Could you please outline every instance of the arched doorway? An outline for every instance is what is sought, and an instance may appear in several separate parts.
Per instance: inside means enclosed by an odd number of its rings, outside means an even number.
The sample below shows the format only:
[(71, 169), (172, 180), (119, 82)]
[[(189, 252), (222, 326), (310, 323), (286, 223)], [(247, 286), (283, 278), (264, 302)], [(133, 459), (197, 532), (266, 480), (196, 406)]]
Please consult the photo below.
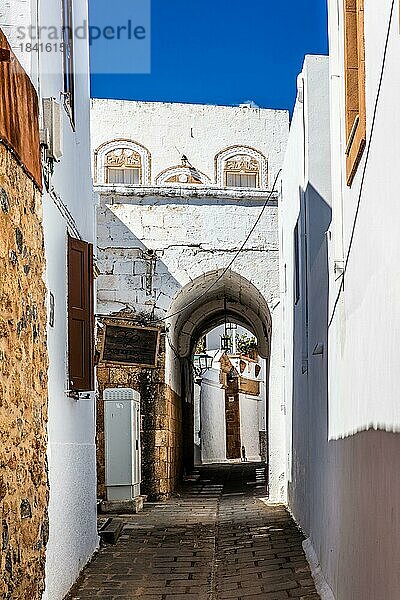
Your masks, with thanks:
[[(183, 440), (182, 438), (183, 464), (184, 472), (188, 474), (193, 470), (195, 462), (193, 441), (194, 433), (194, 391), (193, 358), (196, 344), (200, 338), (218, 326), (227, 322), (241, 326), (253, 334), (257, 341), (257, 350), (259, 355), (265, 362), (265, 388), (264, 403), (268, 403), (269, 360), (271, 355), (271, 341), (272, 327), (270, 310), (265, 299), (256, 287), (244, 277), (231, 270), (226, 271), (222, 269), (209, 272), (195, 279), (181, 289), (172, 302), (166, 321), (167, 338), (166, 359), (166, 380), (181, 398), (182, 404)], [(265, 418), (264, 443), (267, 446), (268, 417)], [(264, 415), (268, 415), (267, 406)]]

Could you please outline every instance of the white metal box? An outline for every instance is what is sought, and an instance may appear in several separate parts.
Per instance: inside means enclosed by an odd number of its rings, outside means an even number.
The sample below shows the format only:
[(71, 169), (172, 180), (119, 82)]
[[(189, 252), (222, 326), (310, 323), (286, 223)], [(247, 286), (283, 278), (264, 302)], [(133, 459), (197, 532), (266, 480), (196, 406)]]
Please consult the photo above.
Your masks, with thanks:
[(62, 118), (62, 112), (60, 103), (54, 98), (43, 98), (43, 114), (44, 136), (47, 140), (48, 150), (47, 150), (49, 157), (57, 161), (62, 157), (63, 151), (63, 141)]
[(139, 393), (129, 388), (110, 388), (105, 390), (103, 395), (104, 403), (105, 456), (106, 461), (105, 480), (108, 501), (115, 501), (132, 500), (140, 495), (141, 472), (140, 455), (140, 397)]

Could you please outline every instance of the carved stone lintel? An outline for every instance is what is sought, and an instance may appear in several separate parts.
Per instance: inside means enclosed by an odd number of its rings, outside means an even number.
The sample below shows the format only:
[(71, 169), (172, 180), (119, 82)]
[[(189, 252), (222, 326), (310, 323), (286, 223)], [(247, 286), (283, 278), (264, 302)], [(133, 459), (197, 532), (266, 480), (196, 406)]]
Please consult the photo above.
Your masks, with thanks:
[(113, 150), (108, 153), (105, 158), (105, 167), (115, 167), (119, 168), (128, 167), (141, 168), (141, 158), (140, 154), (132, 150), (126, 149), (120, 150)]
[(225, 170), (230, 172), (247, 173), (259, 173), (259, 164), (257, 160), (250, 156), (244, 155), (237, 155), (228, 159), (225, 164)]

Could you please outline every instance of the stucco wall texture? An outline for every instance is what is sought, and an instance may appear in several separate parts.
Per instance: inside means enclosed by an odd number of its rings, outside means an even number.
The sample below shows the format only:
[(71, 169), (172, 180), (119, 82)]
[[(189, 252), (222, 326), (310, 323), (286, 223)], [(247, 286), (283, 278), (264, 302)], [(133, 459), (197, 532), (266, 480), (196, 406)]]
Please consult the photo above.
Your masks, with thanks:
[[(339, 248), (346, 247), (353, 217), (349, 212), (355, 206), (360, 189), (361, 165), (350, 189), (345, 184), (345, 152), (337, 133), (345, 129), (340, 110), (343, 103), (337, 95), (337, 77), (329, 78), (328, 59), (324, 57), (307, 57), (299, 84), (299, 98), (295, 108), (283, 176), (283, 196), (280, 204), (281, 250), (281, 287), (283, 291), (284, 329), (285, 400), (287, 417), (289, 506), (296, 519), (310, 539), (324, 580), (325, 597), (340, 600), (398, 600), (400, 587), (400, 550), (397, 533), (400, 529), (400, 475), (397, 458), (400, 454), (397, 349), (399, 318), (397, 307), (398, 289), (398, 249), (399, 211), (396, 205), (399, 175), (390, 160), (380, 160), (386, 140), (393, 139), (398, 147), (400, 121), (394, 109), (397, 99), (393, 85), (400, 84), (396, 63), (400, 41), (394, 31), (399, 21), (394, 17), (382, 98), (393, 110), (379, 110), (363, 190), (361, 207), (344, 287), (336, 312), (330, 321), (340, 279), (332, 264), (340, 258)], [(301, 297), (294, 307), (293, 286), (294, 274), (293, 231), (299, 216), (301, 224)], [(370, 11), (372, 3), (366, 4), (367, 41), (376, 39), (380, 17)], [(367, 61), (367, 81), (375, 72)], [(374, 46), (367, 45), (367, 57), (374, 55)], [(304, 231), (307, 235), (307, 254), (304, 250)], [(388, 18), (387, 2), (381, 13)], [(377, 197), (384, 210), (377, 212)], [(304, 315), (308, 303), (308, 327)], [(366, 115), (373, 113), (369, 103)], [(392, 156), (399, 156), (393, 146)]]
[(0, 466), (0, 506), (1, 520), (0, 597), (21, 600), (41, 598), (44, 585), (45, 550), (48, 534), (47, 506), (48, 502), (48, 484), (46, 464), (47, 382), (47, 368), (45, 288), (43, 277), (45, 267), (41, 213), (41, 198), (40, 193), (7, 149), (0, 144), (0, 287)]

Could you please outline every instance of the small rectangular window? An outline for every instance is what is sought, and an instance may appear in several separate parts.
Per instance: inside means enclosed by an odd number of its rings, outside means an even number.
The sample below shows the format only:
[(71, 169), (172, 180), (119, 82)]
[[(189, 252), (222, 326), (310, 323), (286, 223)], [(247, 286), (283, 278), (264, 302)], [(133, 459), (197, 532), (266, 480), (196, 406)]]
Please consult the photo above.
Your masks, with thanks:
[(107, 167), (107, 183), (120, 184), (140, 184), (141, 169), (137, 168), (121, 168)]
[(76, 391), (89, 391), (94, 389), (94, 327), (93, 274), (93, 246), (85, 242), (69, 237), (68, 242), (68, 331), (69, 383), (70, 389)]
[(243, 187), (256, 188), (258, 185), (257, 174), (244, 174), (240, 173), (226, 172), (226, 187)]
[(63, 41), (64, 46), (63, 55), (64, 83), (64, 104), (67, 110), (72, 123), (75, 121), (75, 91), (74, 68), (74, 40), (73, 17), (73, 13), (72, 0), (62, 0), (62, 5)]

